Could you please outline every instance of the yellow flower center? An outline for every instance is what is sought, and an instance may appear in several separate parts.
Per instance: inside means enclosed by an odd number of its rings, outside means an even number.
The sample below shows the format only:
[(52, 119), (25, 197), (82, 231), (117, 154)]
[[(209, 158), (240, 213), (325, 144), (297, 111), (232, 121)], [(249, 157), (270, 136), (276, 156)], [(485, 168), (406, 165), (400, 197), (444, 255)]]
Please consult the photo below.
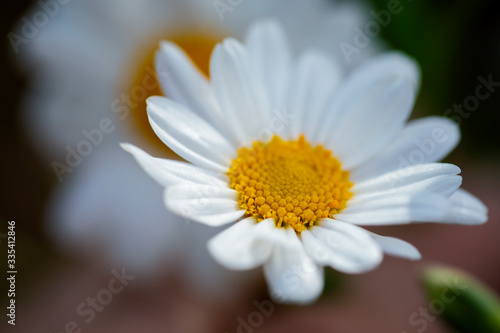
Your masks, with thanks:
[[(145, 139), (156, 147), (173, 154), (161, 141), (156, 135), (149, 124), (146, 108), (146, 99), (151, 96), (158, 95), (163, 95), (159, 82), (156, 76), (154, 62), (155, 54), (158, 49), (158, 42), (163, 38), (158, 38), (148, 50), (142, 58), (136, 70), (131, 83), (126, 91), (130, 96), (131, 102), (130, 106), (131, 114), (128, 118), (130, 123), (126, 124), (131, 128), (134, 133)], [(219, 39), (213, 37), (197, 35), (193, 34), (167, 38), (181, 47), (204, 74), (209, 78), (209, 64), (212, 51)]]
[(350, 189), (353, 185), (349, 180), (349, 173), (341, 169), (341, 163), (332, 155), (331, 151), (319, 145), (314, 147), (310, 145), (302, 134), (297, 141), (284, 141), (275, 135), (269, 143), (255, 142), (251, 148), (243, 148), (239, 149), (237, 158), (233, 160), (228, 172), (230, 187), (238, 192), (240, 207), (246, 211), (246, 217), (253, 217), (260, 221), (270, 218), (274, 218), (278, 227), (290, 226), (298, 233), (312, 226), (321, 218), (330, 218), (344, 208), (348, 199), (352, 196)]

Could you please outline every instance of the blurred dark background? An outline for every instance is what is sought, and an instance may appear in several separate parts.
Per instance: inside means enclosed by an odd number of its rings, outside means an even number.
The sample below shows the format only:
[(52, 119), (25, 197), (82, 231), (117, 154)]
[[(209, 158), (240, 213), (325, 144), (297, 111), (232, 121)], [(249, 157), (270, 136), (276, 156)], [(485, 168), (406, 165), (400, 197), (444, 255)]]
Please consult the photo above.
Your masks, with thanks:
[[(440, 0), (442, 1), (401, 1), (402, 10), (400, 14), (393, 16), (393, 20), (387, 29), (383, 29), (381, 35), (394, 48), (403, 50), (417, 59), (422, 68), (423, 83), (419, 101), (422, 111), (429, 114), (442, 115), (456, 103), (461, 105), (467, 96), (474, 94), (478, 81), (477, 77), (491, 75), (496, 82), (500, 81), (500, 2), (494, 1)], [(481, 102), (478, 109), (461, 123), (462, 141), (457, 150), (488, 161), (498, 163), (500, 148), (500, 138), (497, 126), (499, 118), (500, 94), (494, 93), (487, 99)], [(380, 9), (386, 9), (388, 1), (374, 0), (375, 6)], [(450, 118), (457, 114), (449, 113)]]
[[(18, 277), (19, 286), (27, 285), (36, 279), (35, 272), (51, 269), (53, 263), (57, 262), (57, 252), (53, 251), (43, 231), (43, 216), (46, 203), (51, 190), (57, 180), (51, 174), (50, 165), (43, 163), (37, 152), (28, 140), (21, 122), (21, 108), (20, 104), (28, 84), (28, 77), (19, 68), (14, 58), (15, 56), (8, 38), (6, 34), (14, 30), (16, 24), (35, 1), (22, 0), (6, 3), (1, 13), (2, 49), (0, 55), (2, 64), (0, 77), (1, 95), (5, 103), (2, 113), (5, 118), (0, 124), (1, 150), (5, 155), (1, 168), (1, 179), (2, 199), (0, 203), (0, 214), (2, 221), (2, 227), (0, 233), (7, 234), (7, 221), (16, 220), (16, 237), (22, 245), (16, 247), (18, 269), (27, 272)], [(0, 245), (2, 253), (7, 253), (7, 239), (0, 239)], [(1, 280), (2, 290), (6, 290), (5, 278)], [(3, 259), (1, 265), (3, 271), (7, 261)], [(1, 298), (4, 305), (5, 298)]]
[[(391, 24), (383, 30), (381, 37), (385, 39), (389, 46), (406, 52), (417, 59), (424, 71), (421, 91), (414, 116), (435, 115), (444, 115), (455, 103), (462, 104), (466, 97), (474, 94), (480, 76), (486, 78), (491, 75), (494, 81), (500, 82), (500, 5), (499, 1), (432, 0), (400, 1), (404, 9), (400, 14), (393, 16)], [(20, 116), (20, 103), (29, 79), (17, 66), (7, 35), (34, 1), (19, 0), (4, 3), (1, 13), (2, 48), (0, 81), (3, 106), (0, 134), (0, 150), (4, 156), (1, 163), (1, 189), (0, 212), (1, 222), (0, 233), (6, 233), (6, 220), (16, 220), (18, 270), (22, 272), (18, 278), (19, 294), (18, 299), (30, 298), (31, 289), (46, 272), (68, 264), (69, 259), (54, 249), (44, 232), (43, 223), (44, 208), (51, 190), (57, 183), (49, 164), (43, 163), (25, 135)], [(466, 187), (485, 191), (475, 194), (496, 209), (500, 195), (494, 188), (500, 184), (498, 172), (500, 165), (500, 128), (500, 87), (488, 99), (481, 101), (478, 109), (461, 122), (462, 142), (447, 160), (460, 166), (464, 169)], [(499, 293), (498, 272), (489, 276), (485, 273), (482, 277)], [(478, 260), (489, 261), (492, 270), (498, 271), (499, 252)], [(387, 9), (387, 0), (372, 0), (376, 11)], [(419, 240), (415, 236), (414, 243), (418, 247), (432, 241)], [(498, 215), (492, 215), (488, 224), (499, 224)], [(2, 277), (1, 292), (2, 296), (6, 286)], [(5, 249), (5, 242), (1, 239), (1, 254)], [(423, 250), (424, 257), (431, 254), (430, 250)], [(1, 266), (3, 270), (5, 260), (2, 255)], [(463, 258), (457, 258), (454, 263), (459, 264)], [(465, 258), (471, 264), (475, 258)], [(484, 272), (485, 268), (478, 269), (476, 273)], [(434, 246), (434, 250), (440, 251), (439, 246)], [(464, 233), (469, 232), (457, 226)], [(439, 260), (439, 254), (433, 257)], [(387, 266), (393, 266), (391, 260)]]

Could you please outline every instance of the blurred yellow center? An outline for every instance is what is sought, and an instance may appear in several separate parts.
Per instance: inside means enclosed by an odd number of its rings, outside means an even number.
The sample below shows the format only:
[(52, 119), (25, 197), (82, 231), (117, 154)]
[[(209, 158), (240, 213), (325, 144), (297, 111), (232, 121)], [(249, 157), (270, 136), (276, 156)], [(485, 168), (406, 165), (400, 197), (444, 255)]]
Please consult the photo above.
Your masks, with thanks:
[[(131, 117), (129, 118), (133, 121), (132, 127), (138, 130), (140, 136), (148, 140), (149, 142), (162, 149), (170, 151), (161, 141), (156, 135), (149, 124), (146, 107), (146, 99), (151, 96), (158, 95), (164, 95), (158, 82), (156, 75), (154, 62), (155, 54), (158, 49), (158, 43), (156, 43), (147, 53), (140, 64), (132, 83), (132, 93), (138, 88), (146, 88), (146, 93), (141, 95), (140, 98), (132, 94)], [(192, 35), (188, 35), (175, 38), (167, 38), (181, 47), (187, 54), (198, 68), (209, 78), (209, 64), (212, 51), (218, 41), (214, 38)], [(145, 84), (151, 76), (154, 76), (155, 84)]]
[(228, 172), (231, 187), (239, 193), (239, 206), (246, 211), (246, 216), (255, 218), (259, 221), (270, 218), (275, 219), (277, 227), (291, 226), (297, 233), (314, 225), (319, 219), (331, 217), (345, 207), (347, 201), (352, 195), (350, 189), (353, 185), (349, 180), (349, 173), (342, 170), (340, 162), (332, 156), (331, 152), (320, 145), (313, 147), (307, 142), (304, 136), (300, 136), (298, 140), (290, 141), (284, 141), (276, 135), (269, 143), (255, 142), (251, 148), (241, 148), (238, 152), (238, 157), (233, 160)]

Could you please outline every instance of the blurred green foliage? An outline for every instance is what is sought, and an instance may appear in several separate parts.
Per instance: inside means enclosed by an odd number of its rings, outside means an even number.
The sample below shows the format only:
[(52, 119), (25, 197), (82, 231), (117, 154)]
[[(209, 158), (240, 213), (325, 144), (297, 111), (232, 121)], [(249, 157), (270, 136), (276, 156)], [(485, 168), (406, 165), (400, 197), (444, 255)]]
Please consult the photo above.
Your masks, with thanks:
[(431, 305), (435, 302), (439, 306), (433, 305), (441, 312), (445, 320), (459, 332), (464, 333), (496, 333), (500, 332), (500, 301), (494, 293), (487, 287), (472, 277), (461, 271), (440, 266), (425, 268), (423, 275), (423, 285)]

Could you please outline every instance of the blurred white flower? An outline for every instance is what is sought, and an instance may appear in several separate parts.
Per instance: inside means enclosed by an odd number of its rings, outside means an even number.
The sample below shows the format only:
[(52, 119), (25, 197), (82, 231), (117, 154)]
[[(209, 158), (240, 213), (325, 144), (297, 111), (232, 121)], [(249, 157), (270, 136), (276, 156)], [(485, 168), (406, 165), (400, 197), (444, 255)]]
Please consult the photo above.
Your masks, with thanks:
[[(133, 145), (123, 145), (153, 179), (165, 187), (164, 202), (171, 211), (202, 224), (219, 227), (237, 222), (209, 241), (208, 248), (216, 260), (232, 270), (248, 270), (262, 265), (272, 296), (280, 302), (309, 303), (318, 298), (323, 289), (323, 266), (329, 266), (346, 273), (360, 273), (378, 267), (384, 253), (414, 260), (421, 258), (418, 250), (410, 244), (395, 238), (379, 236), (359, 226), (407, 224), (413, 222), (432, 222), (474, 225), (487, 222), (487, 209), (476, 197), (461, 189), (460, 169), (455, 165), (436, 162), (451, 151), (459, 141), (460, 133), (457, 125), (446, 118), (428, 117), (407, 123), (419, 88), (420, 76), (417, 64), (405, 55), (389, 53), (374, 57), (345, 77), (341, 68), (332, 58), (318, 51), (305, 50), (296, 61), (289, 51), (284, 32), (274, 20), (252, 25), (244, 45), (231, 37), (216, 46), (210, 61), (211, 77), (208, 81), (175, 44), (165, 41), (157, 55), (157, 68), (172, 74), (162, 84), (170, 98), (157, 96), (148, 98), (148, 114), (152, 127), (160, 139), (180, 156), (192, 164), (153, 157)], [(401, 159), (410, 155), (411, 163), (401, 166)]]
[[(142, 84), (142, 78), (155, 71), (151, 58), (161, 39), (178, 41), (201, 67), (207, 68), (209, 55), (214, 44), (227, 36), (243, 37), (246, 27), (256, 18), (270, 16), (277, 17), (290, 34), (293, 49), (298, 51), (304, 47), (315, 47), (343, 58), (339, 44), (343, 41), (352, 42), (355, 34), (352, 27), (363, 26), (369, 15), (369, 10), (352, 3), (335, 4), (334, 1), (322, 0), (305, 1), (301, 0), (261, 0), (243, 1), (231, 11), (226, 12), (222, 22), (219, 18), (212, 0), (84, 0), (61, 5), (60, 9), (27, 45), (21, 45), (20, 55), (26, 58), (25, 64), (34, 77), (34, 85), (27, 103), (26, 121), (30, 131), (35, 135), (35, 143), (52, 157), (64, 152), (66, 145), (74, 146), (82, 139), (81, 130), (96, 128), (99, 120), (107, 115), (122, 116), (122, 114), (111, 114), (112, 102), (123, 95), (132, 95), (133, 89)], [(125, 135), (134, 135), (134, 139), (140, 140), (143, 136), (137, 130), (136, 119), (142, 117), (133, 111), (132, 117), (127, 117), (120, 126)], [(374, 49), (368, 46), (356, 59), (365, 59), (374, 53)], [(349, 64), (344, 60), (340, 63), (346, 67), (356, 65), (356, 60)], [(130, 96), (134, 103), (145, 98)]]
[[(159, 197), (160, 187), (145, 176), (117, 145), (118, 141), (128, 141), (148, 147), (159, 155), (173, 157), (172, 152), (162, 148), (147, 121), (145, 101), (148, 96), (162, 93), (154, 75), (153, 55), (161, 38), (176, 41), (207, 76), (210, 53), (216, 42), (227, 36), (241, 37), (249, 24), (259, 17), (274, 16), (280, 21), (291, 36), (291, 46), (296, 52), (307, 46), (340, 55), (339, 42), (353, 40), (353, 26), (362, 26), (369, 11), (353, 3), (336, 4), (326, 0), (250, 0), (240, 2), (221, 12), (212, 0), (85, 0), (61, 4), (58, 11), (27, 45), (19, 46), (23, 65), (32, 74), (33, 84), (26, 99), (24, 116), (27, 129), (34, 142), (48, 159), (62, 183), (54, 196), (49, 213), (51, 235), (67, 249), (94, 254), (98, 247), (113, 259), (147, 275), (154, 275), (181, 256), (195, 277), (203, 275), (202, 282), (210, 283), (226, 273), (205, 256), (204, 241), (213, 231), (207, 228), (190, 229), (189, 234), (184, 232), (186, 222), (165, 210)], [(370, 56), (375, 48), (370, 46), (359, 55), (360, 60)], [(100, 130), (103, 120), (108, 131)], [(347, 70), (355, 63), (342, 65)]]

